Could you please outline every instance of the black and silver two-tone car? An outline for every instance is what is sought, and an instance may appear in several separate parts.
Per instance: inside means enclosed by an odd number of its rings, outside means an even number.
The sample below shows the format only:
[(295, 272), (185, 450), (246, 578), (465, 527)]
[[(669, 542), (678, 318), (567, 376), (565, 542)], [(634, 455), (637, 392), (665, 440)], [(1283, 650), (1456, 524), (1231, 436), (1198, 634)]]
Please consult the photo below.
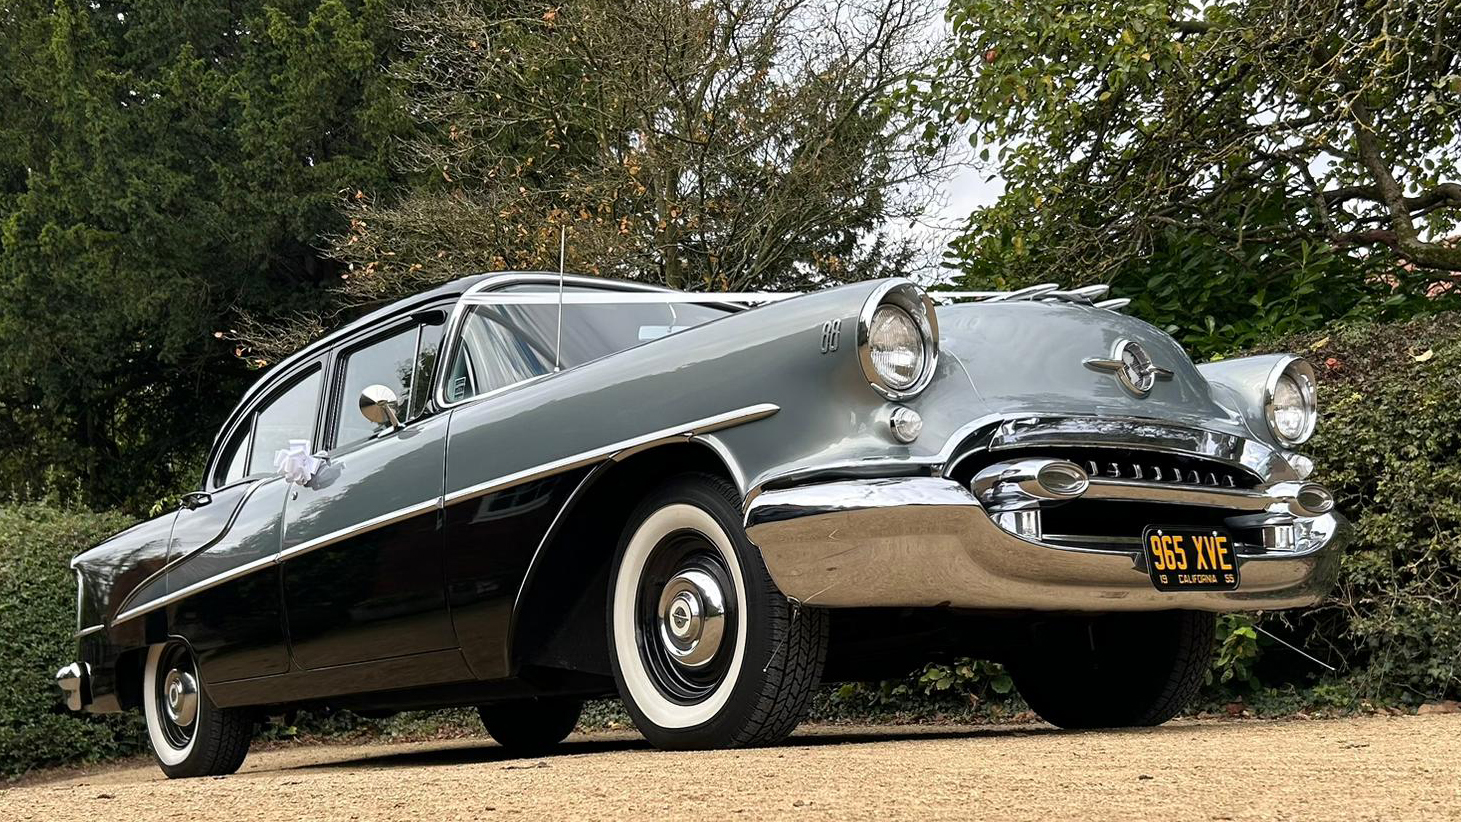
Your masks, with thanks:
[(259, 715), (321, 705), (370, 713), (445, 706), (479, 706), (488, 731), (506, 747), (540, 751), (571, 732), (584, 699), (618, 694), (646, 738), (664, 748), (758, 745), (783, 739), (803, 717), (816, 683), (894, 677), (938, 656), (973, 656), (1005, 662), (1027, 703), (1049, 722), (1070, 728), (1160, 724), (1182, 709), (1204, 677), (1217, 613), (1315, 604), (1332, 585), (1349, 528), (1297, 449), (1315, 429), (1315, 372), (1300, 358), (1270, 355), (1195, 366), (1170, 336), (1099, 301), (1100, 288), (932, 295), (897, 277), (786, 298), (751, 294), (690, 294), (629, 283), (543, 273), (472, 276), (377, 310), (277, 364), (245, 395), (217, 436), (201, 485), (176, 511), (140, 524), (77, 556), (79, 658), (56, 675), (72, 710), (143, 710), (156, 758), (169, 777), (233, 772), (242, 762)]

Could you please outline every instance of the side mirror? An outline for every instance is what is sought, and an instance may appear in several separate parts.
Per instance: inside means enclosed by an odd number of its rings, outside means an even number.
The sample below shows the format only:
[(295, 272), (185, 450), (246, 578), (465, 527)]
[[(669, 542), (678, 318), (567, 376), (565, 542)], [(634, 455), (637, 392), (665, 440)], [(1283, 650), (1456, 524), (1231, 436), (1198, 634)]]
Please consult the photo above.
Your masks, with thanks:
[(395, 430), (402, 427), (398, 414), (399, 408), (398, 398), (394, 391), (384, 385), (374, 384), (363, 389), (359, 399), (359, 407), (363, 416), (373, 424), (377, 426), (388, 424)]

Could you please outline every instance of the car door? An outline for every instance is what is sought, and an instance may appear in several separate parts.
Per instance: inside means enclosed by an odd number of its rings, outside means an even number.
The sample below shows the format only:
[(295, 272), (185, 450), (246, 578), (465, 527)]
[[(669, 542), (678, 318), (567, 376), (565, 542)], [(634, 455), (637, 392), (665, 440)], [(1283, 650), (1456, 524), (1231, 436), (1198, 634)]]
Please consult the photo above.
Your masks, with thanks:
[[(331, 446), (325, 462), (307, 485), (291, 486), (285, 504), (283, 547), (279, 555), (292, 658), (299, 667), (314, 669), (455, 648), (457, 643), (448, 612), (444, 588), (440, 510), (449, 415), (428, 413), (430, 383), (444, 316), (444, 312), (401, 319), (374, 334), (342, 344), (334, 358), (328, 414)], [(359, 398), (364, 387), (383, 384), (397, 394), (400, 427), (372, 424), (359, 411)]]
[(322, 360), (317, 358), (281, 375), (277, 385), (235, 423), (214, 461), (206, 485), (210, 490), (179, 511), (172, 530), (166, 586), (170, 594), (193, 591), (181, 600), (171, 621), (173, 632), (188, 638), (208, 682), (221, 682), (286, 672), (289, 663), (277, 563), (286, 485), (275, 469), (275, 453), (293, 439), (315, 440), (324, 381)]
[[(513, 673), (510, 646), (515, 607), (534, 555), (559, 513), (591, 469), (588, 465), (557, 471), (543, 469), (543, 463), (604, 443), (602, 431), (615, 429), (616, 416), (633, 419), (633, 409), (600, 409), (606, 417), (573, 419), (568, 425), (536, 426), (536, 421), (553, 413), (535, 390), (559, 368), (568, 369), (724, 314), (720, 311), (693, 306), (639, 305), (571, 305), (564, 308), (560, 334), (558, 305), (547, 303), (532, 305), (474, 305), (462, 312), (446, 354), (442, 399), (452, 410), (446, 489), (456, 497), (445, 508), (447, 581), (451, 608), (462, 651), (475, 676), (488, 680)], [(554, 603), (564, 609), (593, 607), (591, 599)], [(462, 493), (476, 485), (499, 485), (486, 493)]]

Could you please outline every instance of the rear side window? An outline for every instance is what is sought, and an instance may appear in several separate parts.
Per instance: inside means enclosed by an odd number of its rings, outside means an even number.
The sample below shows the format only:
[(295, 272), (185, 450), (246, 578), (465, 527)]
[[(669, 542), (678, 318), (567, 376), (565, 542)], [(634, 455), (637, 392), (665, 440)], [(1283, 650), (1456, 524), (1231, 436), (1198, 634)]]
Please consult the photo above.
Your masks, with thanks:
[(226, 485), (243, 478), (247, 475), (247, 463), (251, 430), (251, 425), (243, 425), (236, 431), (225, 451), (225, 457), (219, 462), (219, 472), (217, 476), (217, 485)]
[(248, 469), (249, 474), (267, 473), (274, 470), (274, 458), (276, 451), (286, 448), (292, 439), (312, 440), (317, 412), (321, 377), (319, 370), (315, 370), (264, 406), (256, 413)]
[(252, 409), (238, 425), (224, 447), (214, 469), (213, 487), (220, 487), (250, 476), (266, 475), (275, 472), (274, 457), (276, 451), (286, 447), (291, 439), (313, 440), (322, 372), (316, 367), (311, 373), (297, 380), (262, 406)]

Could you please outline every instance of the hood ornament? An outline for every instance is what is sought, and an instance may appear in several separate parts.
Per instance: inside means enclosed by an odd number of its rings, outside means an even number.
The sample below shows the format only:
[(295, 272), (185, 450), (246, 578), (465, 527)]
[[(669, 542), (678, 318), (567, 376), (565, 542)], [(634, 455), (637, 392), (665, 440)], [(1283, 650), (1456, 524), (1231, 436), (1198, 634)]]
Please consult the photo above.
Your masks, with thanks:
[(1116, 342), (1109, 358), (1087, 358), (1083, 364), (1093, 369), (1113, 372), (1121, 385), (1135, 396), (1144, 397), (1151, 391), (1158, 379), (1171, 379), (1174, 374), (1171, 370), (1157, 366), (1143, 347), (1133, 340), (1121, 339)]

